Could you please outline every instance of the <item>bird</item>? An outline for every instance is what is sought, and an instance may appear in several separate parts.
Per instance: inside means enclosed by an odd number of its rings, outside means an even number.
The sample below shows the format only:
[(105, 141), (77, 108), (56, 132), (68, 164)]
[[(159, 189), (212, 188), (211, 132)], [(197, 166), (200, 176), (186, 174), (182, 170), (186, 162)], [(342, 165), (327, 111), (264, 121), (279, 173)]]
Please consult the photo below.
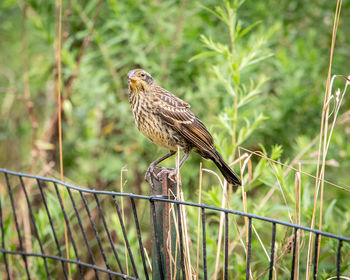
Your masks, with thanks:
[(146, 173), (146, 179), (156, 165), (175, 154), (180, 147), (184, 154), (179, 164), (177, 173), (188, 157), (191, 152), (195, 152), (205, 159), (213, 161), (229, 184), (236, 187), (241, 185), (241, 181), (237, 175), (223, 159), (217, 150), (214, 143), (213, 138), (203, 123), (190, 109), (190, 105), (170, 92), (158, 85), (154, 79), (149, 73), (142, 69), (135, 69), (128, 72), (128, 96), (135, 123), (139, 131), (154, 143), (169, 150), (167, 154), (156, 160), (151, 163)]

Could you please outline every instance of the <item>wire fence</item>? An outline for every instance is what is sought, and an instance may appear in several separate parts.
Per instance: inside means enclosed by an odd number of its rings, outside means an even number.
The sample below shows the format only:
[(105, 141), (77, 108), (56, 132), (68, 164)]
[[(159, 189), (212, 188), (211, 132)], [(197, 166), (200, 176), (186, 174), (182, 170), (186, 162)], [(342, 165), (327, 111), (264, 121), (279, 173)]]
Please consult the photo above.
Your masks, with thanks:
[[(277, 275), (285, 275), (280, 279), (297, 279), (297, 271), (305, 271), (306, 264), (299, 266), (300, 234), (308, 231), (314, 235), (314, 248), (312, 264), (312, 279), (317, 279), (321, 263), (326, 262), (322, 268), (336, 279), (340, 279), (342, 270), (349, 272), (349, 263), (342, 262), (344, 254), (349, 254), (348, 249), (344, 250), (344, 243), (349, 248), (350, 238), (316, 230), (282, 221), (237, 211), (199, 204), (169, 199), (165, 197), (141, 195), (85, 189), (64, 183), (58, 180), (0, 169), (0, 223), (1, 251), (0, 274), (4, 279), (37, 279), (38, 275), (43, 279), (69, 279), (70, 273), (74, 279), (152, 279), (151, 262), (160, 271), (164, 271), (164, 249), (157, 234), (157, 226), (156, 207), (160, 204), (172, 205), (177, 215), (176, 231), (183, 232), (185, 218), (180, 210), (184, 208), (188, 210), (195, 208), (200, 208), (201, 232), (200, 257), (198, 279), (209, 279), (208, 259), (213, 257), (207, 253), (209, 235), (218, 232), (213, 230), (213, 216), (224, 213), (224, 236), (222, 260), (220, 268), (222, 272), (222, 279), (233, 279), (232, 265), (233, 261), (230, 230), (230, 224), (235, 217), (248, 220), (246, 246), (242, 246), (244, 255), (239, 279), (259, 279), (257, 275), (253, 273), (259, 265), (254, 253), (258, 250), (253, 244), (254, 224), (263, 223), (271, 227), (271, 231), (267, 231), (270, 239), (266, 269), (260, 276), (266, 279), (275, 279)], [(178, 273), (175, 279), (186, 279), (186, 267), (189, 261), (184, 253), (186, 234), (178, 234), (179, 238), (176, 242), (179, 246), (178, 261), (172, 262), (179, 266), (174, 268)], [(288, 270), (282, 269), (281, 259), (276, 256), (280, 247), (278, 240), (284, 229), (284, 240), (288, 231), (292, 229), (288, 244), (291, 256), (283, 260)], [(145, 248), (150, 248), (150, 226), (155, 240), (155, 253), (149, 254)], [(67, 234), (69, 245), (66, 249), (65, 234)], [(157, 279), (166, 279), (163, 272)]]

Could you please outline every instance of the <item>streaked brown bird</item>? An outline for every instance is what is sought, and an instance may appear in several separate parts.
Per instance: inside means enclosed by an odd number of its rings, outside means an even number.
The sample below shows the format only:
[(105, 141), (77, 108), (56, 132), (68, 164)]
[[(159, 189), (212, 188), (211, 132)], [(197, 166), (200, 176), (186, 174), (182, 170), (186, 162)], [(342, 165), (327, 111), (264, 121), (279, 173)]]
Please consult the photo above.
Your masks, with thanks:
[(223, 159), (216, 149), (214, 143), (213, 138), (204, 125), (190, 110), (190, 105), (158, 85), (154, 80), (151, 75), (142, 69), (135, 69), (128, 72), (128, 79), (129, 99), (137, 128), (148, 138), (156, 144), (170, 150), (170, 152), (162, 157), (151, 163), (147, 171), (146, 178), (154, 166), (176, 153), (178, 147), (185, 153), (179, 164), (179, 169), (184, 163), (192, 150), (206, 159), (212, 160), (219, 169), (229, 184), (237, 186), (242, 184), (239, 178)]

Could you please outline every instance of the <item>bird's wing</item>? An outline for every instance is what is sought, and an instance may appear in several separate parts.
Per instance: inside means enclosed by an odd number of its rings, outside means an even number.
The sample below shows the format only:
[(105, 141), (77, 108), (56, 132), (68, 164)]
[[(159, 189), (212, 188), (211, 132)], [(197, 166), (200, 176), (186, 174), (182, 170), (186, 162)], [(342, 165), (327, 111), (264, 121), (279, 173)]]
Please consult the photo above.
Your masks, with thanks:
[(189, 109), (189, 104), (183, 101), (177, 97), (168, 92), (167, 91), (168, 95), (159, 95), (160, 101), (158, 107), (158, 114), (161, 118), (165, 122), (172, 127), (181, 135), (195, 147), (199, 149), (199, 150), (203, 150), (210, 154), (212, 153), (214, 146), (213, 138), (212, 137), (204, 125)]
[(157, 87), (155, 90), (157, 94), (158, 99), (159, 98), (161, 102), (163, 102), (165, 106), (169, 106), (169, 108), (182, 108), (182, 109), (186, 108), (190, 108), (190, 105), (173, 94), (166, 90), (160, 87)]

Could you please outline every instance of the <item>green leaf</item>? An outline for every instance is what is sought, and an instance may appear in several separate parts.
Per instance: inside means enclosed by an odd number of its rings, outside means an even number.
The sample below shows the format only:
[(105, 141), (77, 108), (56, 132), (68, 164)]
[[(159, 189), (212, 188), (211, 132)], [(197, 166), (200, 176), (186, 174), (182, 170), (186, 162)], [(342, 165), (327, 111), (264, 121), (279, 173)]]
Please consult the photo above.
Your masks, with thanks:
[(270, 157), (272, 160), (276, 160), (280, 158), (283, 152), (283, 148), (282, 145), (279, 145), (277, 144), (272, 146), (272, 151)]
[(245, 35), (255, 27), (261, 23), (261, 21), (258, 21), (254, 23), (242, 30), (243, 31), (238, 32), (237, 37), (237, 39), (243, 37)]
[(218, 54), (218, 52), (212, 51), (208, 51), (206, 52), (202, 52), (194, 56), (189, 59), (189, 62), (191, 62), (198, 59), (205, 57), (212, 56), (214, 56)]
[(333, 212), (335, 205), (337, 201), (337, 199), (333, 199), (329, 206), (328, 207), (325, 214), (325, 222), (326, 224), (330, 224), (331, 222)]
[(219, 19), (224, 21), (224, 20), (221, 16), (220, 14), (209, 8), (205, 6), (200, 4), (200, 7), (204, 9)]

